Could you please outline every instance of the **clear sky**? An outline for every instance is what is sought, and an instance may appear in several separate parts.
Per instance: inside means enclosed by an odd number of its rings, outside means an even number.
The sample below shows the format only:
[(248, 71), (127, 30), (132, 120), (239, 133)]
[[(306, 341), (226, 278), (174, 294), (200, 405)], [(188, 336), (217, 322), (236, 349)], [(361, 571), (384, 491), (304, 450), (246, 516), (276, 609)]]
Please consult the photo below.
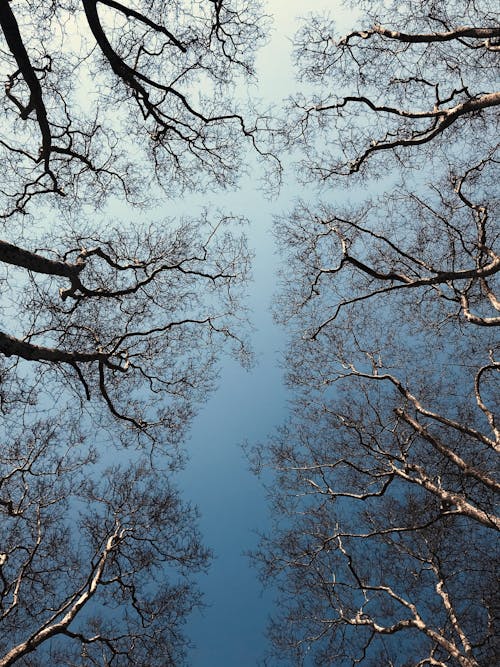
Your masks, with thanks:
[[(274, 253), (272, 234), (272, 215), (290, 209), (296, 187), (285, 187), (277, 200), (269, 203), (259, 191), (256, 183), (247, 178), (238, 192), (224, 197), (224, 207), (250, 218), (249, 238), (256, 254), (250, 304), (253, 310), (252, 320), (257, 329), (253, 341), (257, 364), (249, 373), (230, 361), (224, 365), (217, 393), (209, 400), (195, 421), (188, 446), (191, 460), (179, 480), (186, 497), (198, 505), (201, 512), (201, 528), (207, 545), (214, 550), (216, 557), (209, 573), (199, 581), (209, 607), (203, 613), (195, 612), (188, 625), (188, 632), (195, 645), (188, 662), (191, 667), (249, 667), (257, 665), (265, 650), (265, 626), (272, 608), (273, 591), (263, 591), (255, 570), (251, 569), (244, 553), (256, 545), (256, 531), (266, 529), (267, 513), (264, 492), (260, 482), (250, 474), (241, 446), (242, 441), (263, 441), (286, 418), (286, 395), (278, 359), (284, 344), (284, 334), (271, 322), (270, 305), (276, 282), (277, 258)], [(330, 11), (340, 18), (338, 3), (321, 0), (268, 0), (268, 13), (274, 16), (274, 26), (270, 42), (260, 53), (257, 60), (259, 81), (257, 96), (279, 106), (283, 98), (298, 89), (290, 62), (291, 40), (297, 26), (296, 18), (314, 11)]]

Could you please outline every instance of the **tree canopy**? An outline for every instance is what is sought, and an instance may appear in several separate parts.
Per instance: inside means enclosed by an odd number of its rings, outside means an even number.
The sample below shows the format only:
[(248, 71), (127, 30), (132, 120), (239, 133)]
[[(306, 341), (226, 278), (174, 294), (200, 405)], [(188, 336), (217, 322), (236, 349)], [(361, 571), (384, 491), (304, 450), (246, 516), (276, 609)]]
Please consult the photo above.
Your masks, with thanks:
[(346, 35), (336, 34), (334, 22), (322, 17), (307, 18), (295, 39), (296, 60), (303, 81), (315, 84), (313, 95), (300, 94), (290, 101), (287, 119), (275, 139), (301, 153), (300, 175), (321, 187), (317, 203), (303, 202), (277, 222), (277, 237), (286, 261), (275, 314), (293, 330), (287, 362), (288, 380), (296, 395), (294, 413), (272, 442), (255, 450), (255, 465), (273, 467), (277, 475), (268, 487), (276, 524), (256, 555), (265, 577), (280, 587), (279, 611), (269, 629), (276, 659), (285, 655), (293, 664), (474, 666), (490, 664), (495, 658), (495, 599), (493, 577), (499, 519), (495, 504), (498, 496), (498, 341), (495, 328), (499, 323), (497, 193), (499, 93), (492, 87), (497, 69), (500, 29), (491, 2), (405, 3), (362, 2), (358, 26)]
[[(4, 174), (1, 203), (4, 218), (26, 210), (29, 201), (51, 193), (65, 199), (69, 206), (91, 200), (95, 204), (115, 192), (134, 201), (145, 201), (151, 176), (165, 187), (199, 186), (204, 175), (219, 184), (234, 184), (239, 162), (238, 155), (241, 132), (251, 135), (228, 92), (234, 77), (251, 73), (255, 45), (262, 39), (262, 21), (257, 2), (188, 1), (123, 3), (112, 0), (77, 0), (66, 2), (3, 3), (0, 21), (5, 45), (1, 57), (1, 70), (6, 81), (1, 142), (2, 162), (10, 167)], [(153, 172), (141, 158), (147, 157), (154, 167)]]
[(183, 443), (194, 414), (216, 384), (220, 356), (229, 350), (247, 364), (249, 319), (243, 301), (252, 262), (240, 217), (224, 210), (196, 213), (186, 195), (180, 216), (169, 197), (236, 186), (247, 147), (277, 163), (288, 150), (311, 196), (277, 219), (276, 235), (284, 260), (274, 312), (291, 334), (284, 365), (294, 397), (290, 418), (269, 442), (255, 448), (252, 463), (275, 470), (267, 485), (274, 523), (255, 554), (264, 580), (278, 586), (279, 606), (269, 628), (271, 664), (418, 667), (478, 667), (493, 664), (498, 651), (494, 569), (498, 554), (498, 326), (500, 322), (497, 173), (499, 92), (494, 88), (500, 45), (500, 25), (491, 0), (356, 1), (357, 25), (342, 35), (328, 16), (308, 16), (296, 36), (294, 60), (303, 91), (289, 99), (282, 121), (241, 107), (234, 89), (253, 77), (255, 48), (266, 38), (267, 18), (258, 0), (13, 0), (0, 2), (0, 68), (5, 83), (0, 128), (0, 313), (0, 665), (185, 665), (188, 643), (183, 627), (190, 612), (203, 603), (194, 578), (211, 559), (198, 531), (196, 510), (177, 491), (171, 474), (185, 461)]
[(69, 417), (38, 419), (32, 423), (7, 421), (9, 431), (2, 429), (3, 448), (0, 457), (0, 504), (2, 516), (0, 567), (0, 665), (50, 665), (174, 665), (183, 664), (187, 642), (183, 629), (186, 617), (201, 602), (192, 575), (206, 566), (209, 554), (203, 546), (196, 528), (196, 511), (182, 500), (165, 475), (152, 468), (147, 458), (111, 464), (102, 460), (97, 443), (90, 443)]
[[(174, 435), (189, 417), (193, 406), (212, 387), (214, 362), (218, 341), (231, 340), (239, 352), (245, 349), (241, 334), (237, 332), (237, 301), (248, 272), (249, 254), (236, 220), (225, 213), (200, 219), (185, 215), (175, 222), (166, 215), (154, 222), (146, 205), (158, 202), (158, 188), (180, 192), (186, 187), (235, 184), (241, 141), (253, 135), (228, 94), (235, 77), (251, 75), (254, 46), (262, 38), (261, 17), (257, 3), (205, 2), (124, 4), (117, 2), (4, 3), (1, 15), (4, 45), (0, 61), (5, 80), (1, 147), (4, 169), (1, 191), (4, 231), (0, 247), (2, 282), (13, 307), (4, 302), (4, 322), (0, 336), (0, 350), (13, 368), (19, 359), (36, 363), (37, 384), (46, 372), (74, 386), (87, 401), (98, 395), (112, 414), (142, 432), (166, 426)], [(113, 196), (139, 206), (134, 223), (112, 219), (108, 203)], [(193, 338), (206, 353), (194, 352)]]
[(202, 601), (192, 576), (207, 565), (209, 555), (198, 534), (195, 510), (182, 500), (169, 475), (184, 459), (183, 442), (191, 419), (214, 386), (220, 354), (227, 349), (247, 363), (246, 318), (241, 302), (251, 262), (240, 217), (222, 212), (170, 214), (166, 197), (196, 189), (232, 187), (237, 181), (246, 145), (254, 146), (254, 129), (233, 100), (234, 82), (252, 77), (254, 52), (263, 35), (264, 17), (257, 1), (200, 0), (117, 2), (113, 0), (28, 1), (0, 3), (0, 68), (5, 86), (2, 98), (0, 204), (0, 282), (2, 291), (0, 337), (0, 409), (2, 417), (0, 468), (0, 664), (172, 665), (184, 663), (187, 640), (182, 630), (187, 616)]

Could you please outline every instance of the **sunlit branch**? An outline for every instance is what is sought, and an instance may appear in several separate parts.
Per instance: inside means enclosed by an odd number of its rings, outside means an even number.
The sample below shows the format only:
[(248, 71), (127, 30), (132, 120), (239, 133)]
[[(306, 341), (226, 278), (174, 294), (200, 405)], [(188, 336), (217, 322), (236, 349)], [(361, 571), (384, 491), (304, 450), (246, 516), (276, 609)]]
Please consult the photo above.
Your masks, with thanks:
[(408, 43), (425, 43), (442, 42), (466, 38), (485, 40), (484, 45), (489, 46), (492, 39), (500, 38), (500, 28), (496, 27), (478, 27), (464, 26), (444, 32), (414, 33), (406, 33), (377, 25), (368, 30), (352, 32), (340, 39), (338, 43), (339, 46), (347, 46), (352, 39), (356, 37), (366, 40), (374, 36), (380, 36), (393, 40)]
[[(110, 556), (119, 541), (123, 538), (124, 531), (118, 521), (115, 530), (108, 538), (96, 564), (85, 586), (79, 594), (75, 595), (72, 601), (67, 603), (53, 614), (52, 618), (26, 640), (12, 648), (4, 657), (0, 657), (0, 667), (9, 667), (25, 655), (34, 651), (43, 643), (51, 637), (65, 632), (68, 627), (78, 614), (88, 603), (95, 594), (98, 587), (101, 583), (105, 567)], [(62, 618), (55, 620), (63, 614)]]
[(377, 105), (366, 97), (350, 96), (335, 104), (319, 105), (307, 111), (314, 112), (338, 111), (352, 103), (359, 103), (367, 106), (376, 113), (385, 113), (391, 116), (397, 116), (417, 119), (422, 118), (429, 118), (433, 120), (430, 126), (422, 130), (413, 130), (409, 138), (400, 137), (390, 141), (374, 139), (369, 147), (365, 149), (363, 153), (349, 164), (348, 174), (356, 173), (372, 154), (378, 152), (413, 146), (419, 146), (430, 142), (461, 118), (499, 105), (500, 101), (500, 92), (494, 92), (484, 94), (467, 100), (447, 109), (438, 108), (427, 111), (409, 111), (397, 108)]

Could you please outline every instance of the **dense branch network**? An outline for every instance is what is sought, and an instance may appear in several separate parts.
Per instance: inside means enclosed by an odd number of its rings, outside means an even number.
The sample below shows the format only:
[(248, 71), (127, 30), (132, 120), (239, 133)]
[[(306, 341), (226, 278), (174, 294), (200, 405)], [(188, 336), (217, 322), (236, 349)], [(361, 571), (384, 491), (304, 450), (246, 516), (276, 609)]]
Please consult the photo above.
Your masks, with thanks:
[(272, 658), (345, 667), (372, 665), (475, 667), (495, 661), (497, 624), (491, 572), (497, 557), (499, 480), (498, 327), (500, 323), (498, 223), (498, 114), (500, 95), (493, 87), (498, 67), (500, 29), (493, 2), (460, 0), (449, 3), (359, 1), (365, 27), (338, 37), (333, 22), (321, 15), (307, 18), (297, 36), (294, 52), (305, 91), (292, 99), (286, 120), (274, 136), (299, 157), (299, 176), (320, 189), (315, 203), (305, 199), (277, 221), (276, 235), (284, 260), (275, 314), (293, 332), (286, 357), (287, 379), (294, 393), (294, 413), (271, 441), (254, 449), (252, 459), (259, 472), (264, 466), (274, 522), (255, 555), (265, 582), (270, 578), (279, 589), (279, 608), (269, 627)]
[[(326, 150), (315, 157), (313, 148), (305, 164), (312, 176), (328, 179), (367, 171), (377, 154), (381, 159), (372, 165), (377, 169), (383, 168), (381, 160), (401, 159), (433, 143), (446, 145), (470, 123), (478, 126), (494, 117), (500, 102), (500, 91), (491, 90), (500, 46), (500, 29), (497, 24), (480, 26), (446, 24), (447, 30), (435, 29), (439, 19), (427, 17), (428, 31), (403, 32), (380, 24), (366, 30), (356, 30), (340, 38), (334, 37), (334, 27), (317, 18), (305, 25), (296, 42), (296, 55), (303, 77), (330, 87), (330, 81), (340, 90), (354, 81), (357, 89), (356, 94), (318, 96), (311, 105), (299, 99), (295, 101), (296, 112), (287, 131), (301, 140), (306, 148), (313, 145), (312, 137), (318, 128), (331, 127), (336, 133), (337, 154)], [(363, 119), (364, 130), (358, 120), (360, 115)]]
[[(66, 5), (56, 3), (45, 11), (42, 3), (33, 3), (29, 10), (17, 3), (3, 3), (0, 12), (0, 23), (6, 47), (0, 63), (6, 82), (4, 104), (5, 123), (0, 138), (1, 153), (13, 172), (1, 187), (3, 218), (24, 212), (32, 198), (50, 194), (68, 197), (72, 204), (91, 187), (95, 200), (106, 199), (114, 190), (134, 201), (140, 201), (140, 189), (147, 186), (150, 177), (144, 177), (130, 153), (144, 152), (144, 138), (148, 139), (157, 181), (166, 187), (175, 181), (178, 187), (200, 185), (200, 175), (207, 174), (221, 184), (233, 183), (237, 171), (240, 136), (254, 134), (222, 92), (239, 71), (251, 76), (253, 47), (262, 37), (257, 5), (248, 1), (235, 8), (229, 3), (199, 2), (199, 14), (190, 14), (189, 3), (176, 2), (164, 9), (161, 3), (145, 3), (133, 6), (110, 0), (84, 0)], [(194, 82), (206, 89), (206, 95), (195, 102)], [(74, 41), (74, 51), (59, 49), (58, 40)], [(86, 89), (78, 87), (78, 79), (89, 82)], [(97, 105), (86, 102), (94, 97), (100, 101)], [(36, 32), (46, 38), (33, 38)]]
[(255, 50), (263, 36), (263, 16), (256, 0), (133, 0), (0, 1), (0, 72), (5, 83), (0, 131), (0, 288), (0, 443), (0, 666), (44, 664), (65, 667), (71, 664), (175, 667), (185, 662), (188, 643), (183, 628), (186, 618), (202, 601), (193, 577), (207, 566), (210, 553), (201, 545), (196, 512), (171, 485), (171, 473), (183, 464), (185, 434), (197, 409), (216, 383), (219, 354), (225, 348), (247, 364), (246, 315), (241, 303), (249, 272), (250, 256), (240, 217), (194, 210), (176, 220), (156, 212), (167, 209), (165, 195), (234, 185), (242, 166), (245, 141), (258, 150), (253, 124), (245, 119), (233, 95), (235, 84), (252, 78)]
[[(473, 427), (473, 416), (465, 409), (461, 419), (431, 410), (395, 376), (374, 369), (371, 373), (350, 368), (334, 381), (337, 390), (330, 401), (322, 394), (314, 401), (304, 392), (300, 416), (258, 454), (276, 470), (269, 490), (277, 509), (274, 529), (264, 539), (257, 555), (265, 577), (272, 576), (281, 593), (280, 612), (270, 630), (276, 651), (298, 661), (305, 651), (313, 652), (319, 664), (354, 664), (377, 660), (403, 664), (410, 654), (415, 664), (431, 664), (476, 666), (491, 658), (495, 650), (494, 596), (486, 592), (495, 551), (494, 543), (500, 524), (495, 508), (500, 482), (494, 471), (499, 443), (497, 428), (479, 430)], [(476, 377), (477, 407), (491, 425), (492, 411), (485, 402), (481, 385), (487, 374), (499, 372), (498, 364), (492, 363), (480, 369)]]
[(107, 661), (122, 664), (175, 665), (184, 657), (186, 643), (180, 630), (184, 617), (201, 601), (189, 577), (207, 564), (208, 552), (201, 547), (195, 525), (196, 515), (164, 478), (159, 486), (157, 474), (146, 461), (107, 468), (93, 447), (89, 447), (76, 426), (60, 413), (48, 419), (32, 421), (20, 427), (11, 419), (3, 432), (4, 445), (0, 459), (0, 502), (2, 551), (0, 555), (0, 665), (5, 666), (34, 661), (40, 664), (67, 665), (78, 659), (86, 659), (92, 664)]
[[(90, 246), (98, 237), (76, 237), (77, 247), (59, 252), (51, 249), (51, 254), (31, 251), (6, 242), (0, 242), (0, 261), (18, 271), (13, 276), (29, 274), (31, 299), (39, 301), (39, 308), (27, 318), (18, 318), (17, 327), (22, 333), (0, 332), (0, 352), (7, 358), (47, 364), (63, 377), (74, 375), (76, 391), (81, 386), (88, 401), (95, 395), (102, 398), (112, 414), (145, 433), (171, 423), (172, 434), (182, 431), (179, 421), (173, 418), (177, 409), (182, 411), (206, 391), (212, 383), (214, 350), (225, 341), (232, 343), (236, 352), (244, 354), (246, 345), (236, 332), (238, 295), (248, 267), (248, 255), (244, 239), (233, 236), (228, 227), (232, 220), (226, 218), (216, 222), (184, 221), (169, 237), (159, 228), (150, 225), (142, 237), (135, 231), (128, 234), (117, 230), (113, 240)], [(204, 361), (190, 344), (195, 340), (213, 348)], [(142, 388), (149, 393), (150, 399), (140, 396)], [(137, 391), (137, 406), (130, 402)], [(168, 407), (168, 396), (173, 403)]]
[[(485, 193), (474, 194), (470, 184), (487, 175), (481, 171), (488, 168), (492, 175), (498, 163), (495, 158), (489, 157), (478, 165), (468, 169), (465, 174), (432, 186), (427, 193), (397, 188), (374, 201), (370, 200), (354, 208), (325, 206), (321, 209), (312, 209), (305, 204), (298, 206), (291, 218), (283, 217), (279, 224), (279, 235), (286, 240), (297, 271), (303, 278), (303, 290), (290, 296), (293, 311), (317, 312), (319, 321), (308, 325), (311, 338), (315, 339), (346, 311), (367, 306), (366, 302), (392, 298), (415, 304), (430, 304), (441, 302), (443, 318), (454, 318), (483, 327), (495, 327), (500, 323), (498, 289), (500, 262), (495, 225), (497, 206), (493, 197), (485, 200)], [(381, 208), (385, 213), (384, 224), (378, 223)], [(322, 308), (314, 307), (314, 300), (321, 302)]]

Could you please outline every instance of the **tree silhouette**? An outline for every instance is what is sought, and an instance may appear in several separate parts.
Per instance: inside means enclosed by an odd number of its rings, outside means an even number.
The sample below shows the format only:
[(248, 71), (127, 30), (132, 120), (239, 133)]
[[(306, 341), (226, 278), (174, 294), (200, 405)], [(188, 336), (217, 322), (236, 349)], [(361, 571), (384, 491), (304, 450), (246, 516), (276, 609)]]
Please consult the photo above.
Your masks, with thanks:
[(3, 446), (0, 458), (1, 552), (0, 559), (0, 616), (1, 622), (0, 665), (70, 664), (173, 665), (182, 662), (186, 646), (182, 628), (186, 616), (200, 601), (191, 575), (206, 565), (208, 553), (201, 545), (195, 525), (196, 512), (182, 501), (165, 476), (152, 469), (148, 460), (110, 466), (100, 460), (95, 446), (89, 446), (76, 427), (59, 413), (58, 419), (37, 419), (18, 428), (9, 420), (10, 434), (2, 433)]
[[(241, 162), (240, 143), (253, 134), (236, 111), (228, 91), (236, 77), (251, 75), (254, 49), (263, 32), (257, 3), (199, 2), (141, 3), (131, 6), (116, 1), (5, 3), (0, 12), (4, 48), (0, 57), (6, 81), (0, 149), (5, 166), (0, 195), (4, 228), (0, 249), (5, 316), (0, 335), (0, 352), (12, 361), (10, 368), (17, 373), (18, 359), (36, 363), (34, 386), (45, 378), (71, 385), (84, 402), (99, 397), (111, 414), (151, 440), (155, 428), (163, 431), (163, 440), (177, 440), (195, 405), (212, 387), (218, 344), (228, 340), (238, 354), (246, 355), (238, 311), (238, 298), (248, 273), (249, 255), (236, 218), (221, 213), (196, 219), (183, 216), (179, 221), (146, 212), (149, 205), (159, 205), (158, 186), (170, 191), (213, 184), (233, 185)], [(141, 206), (133, 222), (110, 220), (109, 203), (113, 195)]]
[(35, 253), (6, 242), (2, 242), (0, 252), (6, 266), (4, 292), (16, 300), (14, 309), (6, 309), (7, 314), (12, 313), (12, 333), (0, 333), (0, 350), (8, 360), (11, 373), (23, 372), (25, 362), (36, 363), (31, 373), (33, 386), (50, 385), (71, 388), (73, 405), (81, 410), (95, 407), (104, 420), (121, 421), (132, 428), (121, 429), (123, 437), (153, 444), (159, 439), (166, 443), (175, 444), (189, 422), (196, 403), (202, 400), (213, 385), (217, 352), (228, 340), (237, 354), (245, 356), (245, 341), (237, 331), (239, 323), (239, 296), (248, 271), (249, 254), (244, 239), (230, 232), (230, 220), (226, 218), (213, 223), (209, 220), (181, 221), (178, 225), (163, 223), (89, 230), (68, 230), (66, 236), (48, 239), (46, 249)]
[(29, 201), (52, 193), (65, 200), (67, 207), (86, 200), (98, 203), (113, 192), (134, 201), (147, 201), (148, 180), (143, 156), (154, 162), (154, 179), (165, 187), (200, 186), (204, 174), (220, 184), (234, 184), (240, 161), (238, 147), (242, 134), (253, 134), (233, 107), (227, 90), (238, 73), (251, 74), (254, 49), (262, 34), (258, 5), (254, 2), (232, 3), (209, 0), (202, 2), (140, 2), (133, 6), (112, 0), (86, 0), (66, 2), (3, 3), (0, 17), (5, 45), (0, 62), (6, 80), (1, 141), (2, 161), (10, 168), (3, 173), (2, 202), (4, 218), (26, 210)]
[(0, 337), (0, 411), (2, 415), (0, 470), (0, 665), (176, 665), (184, 663), (187, 641), (182, 631), (185, 619), (201, 598), (191, 577), (206, 566), (209, 554), (201, 545), (195, 510), (181, 500), (169, 476), (183, 461), (182, 441), (196, 409), (214, 386), (221, 349), (233, 351), (244, 364), (248, 358), (241, 298), (251, 261), (239, 218), (222, 212), (186, 213), (176, 219), (164, 197), (236, 184), (246, 145), (256, 147), (253, 125), (247, 123), (231, 96), (236, 82), (253, 76), (253, 55), (263, 35), (264, 18), (257, 2), (216, 0), (119, 2), (112, 0), (2, 2), (0, 8), (0, 66), (5, 84), (0, 132), (0, 156), (4, 167), (0, 179), (0, 283), (2, 291)]

